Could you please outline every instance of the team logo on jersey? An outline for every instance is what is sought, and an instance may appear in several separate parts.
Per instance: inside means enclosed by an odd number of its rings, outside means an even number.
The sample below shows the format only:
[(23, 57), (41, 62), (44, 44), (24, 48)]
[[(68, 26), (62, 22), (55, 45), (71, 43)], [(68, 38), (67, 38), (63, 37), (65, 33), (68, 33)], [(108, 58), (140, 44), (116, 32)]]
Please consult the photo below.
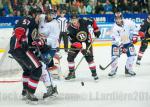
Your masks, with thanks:
[(37, 39), (37, 36), (38, 32), (36, 28), (34, 29), (33, 30), (31, 35), (33, 40)]
[(148, 34), (150, 34), (150, 27), (148, 30)]
[(85, 31), (82, 31), (78, 32), (76, 36), (77, 40), (81, 41), (82, 42), (86, 40), (87, 38), (87, 33)]

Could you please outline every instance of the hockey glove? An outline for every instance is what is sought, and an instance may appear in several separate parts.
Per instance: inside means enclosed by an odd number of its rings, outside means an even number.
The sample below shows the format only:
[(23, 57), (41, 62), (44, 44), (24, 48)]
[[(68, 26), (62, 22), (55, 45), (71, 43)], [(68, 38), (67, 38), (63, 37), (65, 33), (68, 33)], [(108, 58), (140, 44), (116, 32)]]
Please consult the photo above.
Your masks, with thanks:
[(82, 44), (79, 42), (75, 42), (70, 45), (74, 48), (82, 49), (80, 48), (82, 48)]
[(43, 39), (41, 38), (42, 39), (38, 39), (32, 42), (32, 45), (35, 46), (41, 47), (44, 46), (45, 43)]
[(138, 39), (138, 35), (137, 37), (136, 35), (132, 37), (132, 40), (133, 44), (137, 43)]
[(99, 37), (101, 34), (101, 32), (99, 31), (95, 32), (94, 33), (95, 37), (98, 38), (99, 38)]
[(83, 55), (88, 56), (90, 53), (90, 51), (86, 49), (82, 49), (82, 51), (81, 51)]
[(139, 30), (138, 36), (139, 34), (140, 38), (144, 38), (145, 36), (144, 32), (140, 31)]
[(27, 50), (28, 52), (28, 43), (25, 41), (24, 40), (21, 44), (22, 49), (26, 52)]
[(121, 49), (122, 53), (126, 53), (127, 51), (127, 49), (123, 47), (121, 47)]

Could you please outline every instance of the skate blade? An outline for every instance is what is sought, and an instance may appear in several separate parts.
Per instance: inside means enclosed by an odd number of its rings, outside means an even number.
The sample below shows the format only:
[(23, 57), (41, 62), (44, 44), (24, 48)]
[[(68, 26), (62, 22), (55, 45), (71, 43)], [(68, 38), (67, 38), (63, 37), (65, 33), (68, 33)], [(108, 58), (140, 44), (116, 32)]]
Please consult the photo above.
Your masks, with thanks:
[(26, 96), (22, 96), (21, 100), (24, 100), (22, 101), (27, 100), (27, 97)]
[(53, 95), (46, 98), (43, 98), (43, 102), (47, 103), (47, 102), (55, 100), (57, 96)]
[(32, 105), (38, 105), (40, 103), (37, 101), (26, 100), (26, 103)]
[(125, 73), (125, 77), (134, 77), (136, 75), (126, 74)]
[(73, 82), (77, 79), (75, 77), (74, 79), (66, 80), (65, 78), (65, 82)]

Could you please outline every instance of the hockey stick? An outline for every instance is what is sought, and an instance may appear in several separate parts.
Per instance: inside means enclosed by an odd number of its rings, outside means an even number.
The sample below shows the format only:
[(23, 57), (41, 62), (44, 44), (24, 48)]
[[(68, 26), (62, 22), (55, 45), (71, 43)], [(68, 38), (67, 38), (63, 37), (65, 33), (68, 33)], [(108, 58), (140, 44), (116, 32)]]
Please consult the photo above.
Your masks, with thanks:
[[(84, 54), (83, 56), (80, 60), (76, 66), (76, 67), (74, 71), (75, 72), (84, 58), (85, 56)], [(88, 45), (87, 51), (90, 49), (93, 43), (96, 39), (95, 37), (89, 46)]]
[[(100, 69), (103, 70), (107, 69), (111, 64), (119, 58), (119, 56), (122, 55), (123, 52), (121, 52), (120, 55), (117, 56), (117, 57), (110, 62), (104, 67), (100, 65), (99, 66)], [(119, 49), (120, 49), (123, 44), (121, 44), (120, 46), (119, 44)], [(133, 44), (131, 43), (127, 48), (131, 46)]]

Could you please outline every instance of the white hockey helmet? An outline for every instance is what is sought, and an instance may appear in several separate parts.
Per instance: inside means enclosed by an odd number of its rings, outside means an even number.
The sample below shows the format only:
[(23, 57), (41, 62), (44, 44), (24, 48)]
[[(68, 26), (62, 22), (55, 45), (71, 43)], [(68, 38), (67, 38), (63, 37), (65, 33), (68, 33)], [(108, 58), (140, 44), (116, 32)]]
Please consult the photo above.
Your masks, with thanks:
[(115, 15), (115, 21), (117, 25), (122, 26), (123, 24), (123, 17), (121, 12), (116, 12)]

